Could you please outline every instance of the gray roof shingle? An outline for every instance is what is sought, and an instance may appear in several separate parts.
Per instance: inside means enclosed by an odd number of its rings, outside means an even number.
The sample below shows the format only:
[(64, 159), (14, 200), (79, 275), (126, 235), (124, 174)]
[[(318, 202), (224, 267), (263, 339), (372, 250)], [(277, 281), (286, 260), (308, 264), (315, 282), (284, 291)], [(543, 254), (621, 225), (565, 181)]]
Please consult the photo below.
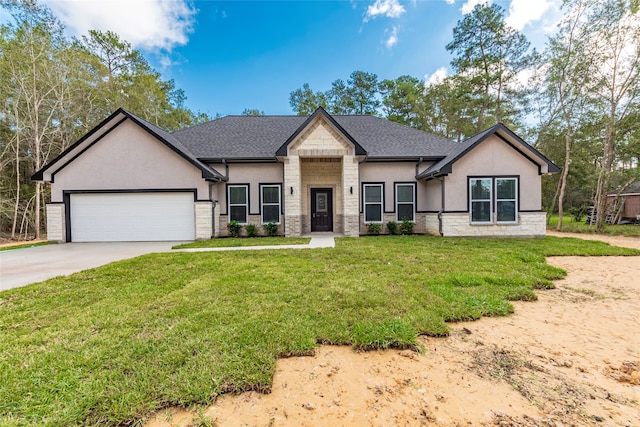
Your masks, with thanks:
[[(247, 159), (274, 158), (277, 151), (298, 129), (310, 116), (228, 116), (213, 121), (178, 131), (172, 134), (199, 159)], [(330, 116), (366, 150), (370, 158), (416, 157), (439, 158), (446, 156), (457, 144), (452, 141), (373, 116), (362, 115), (344, 116)]]

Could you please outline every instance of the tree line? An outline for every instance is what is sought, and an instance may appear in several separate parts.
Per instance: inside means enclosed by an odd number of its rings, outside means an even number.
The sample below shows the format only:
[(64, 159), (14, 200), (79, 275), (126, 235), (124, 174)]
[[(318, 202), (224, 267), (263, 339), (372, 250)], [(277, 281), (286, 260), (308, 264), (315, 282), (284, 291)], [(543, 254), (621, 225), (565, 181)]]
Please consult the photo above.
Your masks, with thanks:
[[(602, 214), (607, 211), (607, 194), (613, 191), (619, 194), (640, 177), (638, 163), (640, 156), (640, 0), (565, 0), (562, 7), (564, 14), (542, 53), (532, 49), (525, 36), (505, 23), (505, 10), (498, 5), (478, 5), (454, 27), (452, 41), (445, 47), (453, 56), (451, 63), (453, 75), (427, 82), (409, 75), (403, 75), (395, 79), (378, 80), (377, 74), (355, 70), (347, 80), (336, 79), (327, 91), (314, 91), (308, 83), (290, 93), (290, 105), (296, 114), (307, 115), (320, 106), (333, 114), (375, 114), (396, 122), (455, 140), (461, 141), (498, 122), (502, 122), (523, 136), (561, 167), (561, 172), (543, 183), (543, 205), (549, 213), (559, 213), (558, 229), (562, 229), (565, 206), (573, 213), (591, 204)], [(602, 228), (604, 215), (597, 215), (595, 227)]]
[(43, 212), (48, 189), (39, 182), (31, 182), (30, 176), (118, 108), (122, 107), (164, 129), (173, 130), (208, 120), (206, 115), (193, 112), (185, 106), (186, 95), (170, 80), (163, 80), (160, 74), (150, 66), (141, 53), (113, 32), (89, 31), (88, 35), (78, 39), (65, 36), (64, 27), (47, 9), (33, 0), (0, 0), (0, 5), (11, 14), (13, 22), (0, 25), (0, 232), (6, 238), (39, 238), (44, 221)]

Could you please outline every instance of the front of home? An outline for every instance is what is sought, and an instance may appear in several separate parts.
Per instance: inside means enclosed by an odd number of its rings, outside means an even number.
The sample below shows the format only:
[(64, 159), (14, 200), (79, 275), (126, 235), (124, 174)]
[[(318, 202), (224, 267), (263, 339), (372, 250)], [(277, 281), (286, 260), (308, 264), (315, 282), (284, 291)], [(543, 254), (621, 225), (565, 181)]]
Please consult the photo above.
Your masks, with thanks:
[(298, 236), (316, 232), (331, 232), (348, 236), (366, 235), (369, 224), (381, 224), (384, 233), (386, 222), (408, 220), (414, 222), (414, 232), (451, 236), (545, 236), (545, 215), (541, 208), (541, 178), (559, 170), (552, 162), (500, 123), (459, 144), (373, 116), (332, 116), (320, 108), (310, 116), (229, 116), (170, 134), (122, 109), (118, 110), (32, 177), (51, 184), (51, 201), (47, 206), (47, 228), (49, 240), (73, 242), (102, 241), (189, 240), (226, 236), (229, 221), (259, 226), (273, 221), (281, 235)]

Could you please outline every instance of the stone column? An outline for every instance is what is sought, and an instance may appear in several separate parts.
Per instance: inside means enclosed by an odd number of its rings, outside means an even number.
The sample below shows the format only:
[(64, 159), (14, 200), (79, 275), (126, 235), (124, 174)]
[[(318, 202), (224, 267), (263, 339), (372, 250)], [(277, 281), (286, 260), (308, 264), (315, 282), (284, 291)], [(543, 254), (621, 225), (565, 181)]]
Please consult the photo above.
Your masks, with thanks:
[[(292, 156), (284, 159), (284, 186), (283, 190), (284, 194), (285, 228), (285, 236), (290, 237), (297, 237), (301, 235), (301, 222), (302, 194), (300, 160), (298, 156)], [(293, 188), (293, 195), (291, 190)]]
[(62, 203), (52, 203), (46, 205), (47, 238), (50, 241), (60, 242), (61, 243), (66, 242), (66, 233), (65, 210), (65, 205)]
[(194, 202), (195, 220), (195, 239), (197, 240), (210, 239), (213, 234), (213, 217), (212, 212), (213, 202)]
[(351, 155), (346, 155), (343, 157), (342, 168), (343, 216), (344, 226), (343, 224), (344, 235), (356, 237), (360, 235), (359, 224), (359, 166), (358, 159)]

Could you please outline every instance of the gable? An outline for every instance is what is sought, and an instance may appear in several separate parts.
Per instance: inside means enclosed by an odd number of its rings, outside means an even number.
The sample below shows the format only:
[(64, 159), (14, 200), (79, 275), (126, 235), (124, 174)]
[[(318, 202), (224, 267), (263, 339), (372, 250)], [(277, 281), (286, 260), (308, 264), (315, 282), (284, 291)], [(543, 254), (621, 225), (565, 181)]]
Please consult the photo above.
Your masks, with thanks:
[(314, 121), (289, 144), (288, 151), (289, 155), (296, 155), (301, 157), (320, 156), (330, 157), (348, 155), (353, 155), (354, 151), (354, 145), (349, 141), (323, 118), (319, 117)]

